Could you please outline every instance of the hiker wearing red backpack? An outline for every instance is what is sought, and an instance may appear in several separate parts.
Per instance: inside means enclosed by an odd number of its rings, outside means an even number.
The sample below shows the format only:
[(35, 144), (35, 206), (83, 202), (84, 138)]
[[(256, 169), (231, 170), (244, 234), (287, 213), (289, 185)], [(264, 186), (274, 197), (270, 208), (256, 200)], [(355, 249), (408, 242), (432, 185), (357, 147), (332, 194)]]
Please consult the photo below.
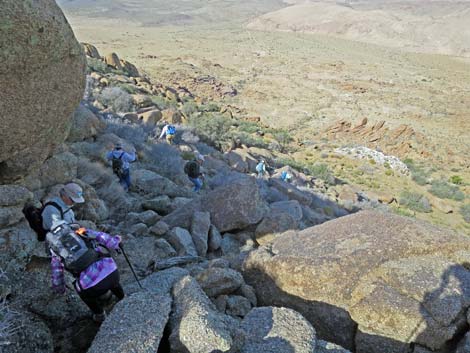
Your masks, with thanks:
[(121, 236), (112, 236), (106, 233), (83, 228), (74, 231), (70, 226), (63, 221), (53, 224), (53, 229), (46, 235), (46, 243), (52, 256), (51, 261), (52, 274), (51, 278), (53, 290), (59, 294), (64, 294), (66, 289), (64, 271), (65, 269), (75, 277), (74, 288), (80, 297), (93, 313), (93, 321), (100, 322), (104, 320), (105, 314), (101, 298), (110, 292), (120, 300), (124, 298), (124, 292), (120, 282), (119, 272), (116, 264), (110, 253), (111, 249), (116, 250), (120, 249)]
[(136, 152), (128, 152), (124, 151), (121, 143), (117, 143), (112, 151), (109, 151), (106, 156), (106, 159), (112, 163), (112, 168), (114, 173), (119, 177), (120, 183), (123, 187), (126, 192), (129, 190), (131, 184), (130, 169), (130, 163), (136, 160)]

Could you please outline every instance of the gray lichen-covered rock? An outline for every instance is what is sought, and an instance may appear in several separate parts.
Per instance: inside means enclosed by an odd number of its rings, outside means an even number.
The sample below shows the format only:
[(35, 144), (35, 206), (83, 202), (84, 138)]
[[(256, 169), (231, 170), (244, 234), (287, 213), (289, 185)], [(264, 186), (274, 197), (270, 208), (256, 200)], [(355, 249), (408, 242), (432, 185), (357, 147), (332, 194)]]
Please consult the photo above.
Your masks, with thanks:
[(198, 253), (201, 256), (205, 256), (207, 252), (208, 248), (208, 237), (210, 226), (211, 226), (210, 213), (206, 212), (195, 212), (192, 221), (190, 231), (195, 245)]
[(235, 351), (239, 343), (237, 340), (237, 328), (234, 323), (229, 317), (218, 312), (212, 303), (192, 277), (188, 276), (181, 279), (173, 288), (173, 311), (170, 320), (171, 331), (170, 342), (172, 352), (191, 353), (224, 352), (230, 352)]
[(102, 325), (91, 346), (87, 353), (155, 353), (158, 349), (171, 309), (171, 298), (169, 295), (159, 296), (149, 292), (140, 292), (125, 298), (116, 304), (111, 313), (106, 319)]
[(41, 167), (39, 175), (40, 182), (42, 187), (45, 188), (59, 184), (64, 184), (68, 183), (73, 179), (77, 178), (78, 158), (73, 154), (69, 152), (62, 152), (64, 153), (57, 154), (47, 159)]
[(104, 123), (100, 121), (98, 117), (84, 105), (80, 104), (75, 111), (73, 115), (72, 121), (72, 125), (69, 134), (67, 138), (67, 142), (78, 142), (95, 137), (104, 127)]
[(212, 267), (205, 270), (197, 276), (197, 280), (205, 292), (209, 297), (216, 297), (222, 294), (230, 294), (237, 290), (244, 282), (242, 275), (238, 272), (229, 268), (224, 268)]
[(251, 309), (252, 307), (250, 301), (246, 298), (242, 296), (235, 295), (231, 295), (227, 297), (226, 308), (226, 313), (233, 316), (243, 317), (246, 316)]
[(252, 309), (243, 320), (241, 326), (245, 336), (245, 342), (240, 352), (245, 353), (315, 353), (316, 339), (316, 334), (315, 330), (312, 326), (302, 315), (295, 311), (287, 308), (267, 307), (261, 307)]
[(211, 251), (215, 251), (219, 249), (221, 245), (222, 239), (222, 237), (220, 233), (214, 225), (211, 225), (209, 232), (208, 241), (208, 250)]
[(328, 342), (321, 340), (317, 340), (317, 344), (315, 349), (315, 353), (351, 353), (351, 352), (338, 345)]
[(29, 190), (22, 186), (14, 185), (0, 185), (0, 207), (6, 207), (10, 206), (23, 205), (27, 202), (33, 200), (33, 194)]
[(69, 132), (72, 114), (82, 98), (85, 85), (85, 56), (61, 10), (53, 0), (24, 1), (4, 0), (0, 8), (1, 23), (0, 28), (0, 85), (2, 89), (0, 93), (0, 120), (2, 128), (0, 132), (0, 183), (24, 177), (30, 170), (38, 168), (55, 147), (64, 141)]
[[(160, 296), (164, 296), (171, 293), (173, 286), (182, 278), (190, 274), (188, 271), (181, 268), (175, 267), (156, 272), (146, 277), (146, 278), (140, 281), (144, 289), (153, 293)], [(133, 282), (123, 287), (127, 296), (128, 295), (138, 292), (142, 290), (136, 282)]]
[(189, 204), (179, 208), (162, 219), (172, 227), (177, 226), (189, 228), (192, 216), (195, 211), (210, 212), (212, 222), (220, 232), (224, 232), (236, 229), (242, 229), (258, 223), (264, 216), (268, 209), (260, 194), (259, 189), (254, 178), (243, 178), (234, 180), (233, 183), (220, 186), (207, 194)]
[(297, 232), (292, 231), (280, 236), (268, 247), (262, 247), (250, 254), (244, 264), (244, 276), (247, 282), (255, 288), (259, 302), (263, 305), (288, 306), (302, 313), (315, 327), (320, 337), (349, 349), (355, 346), (357, 352), (377, 353), (407, 350), (412, 341), (432, 350), (439, 350), (465, 326), (465, 313), (470, 304), (470, 272), (461, 265), (470, 253), (470, 240), (465, 236), (446, 230), (442, 230), (426, 223), (390, 214), (373, 211), (364, 211)]
[[(151, 171), (143, 169), (133, 171), (133, 176), (134, 180), (133, 182), (132, 189), (138, 193), (144, 195), (148, 197), (154, 197), (164, 195), (171, 197), (183, 196), (187, 196), (189, 193), (189, 191), (177, 185), (170, 180), (155, 173)], [(153, 209), (155, 211), (159, 211), (154, 209)]]
[(178, 255), (183, 256), (181, 255), (185, 255), (198, 256), (197, 251), (190, 233), (185, 229), (177, 227), (172, 229), (167, 238), (168, 242), (178, 251)]

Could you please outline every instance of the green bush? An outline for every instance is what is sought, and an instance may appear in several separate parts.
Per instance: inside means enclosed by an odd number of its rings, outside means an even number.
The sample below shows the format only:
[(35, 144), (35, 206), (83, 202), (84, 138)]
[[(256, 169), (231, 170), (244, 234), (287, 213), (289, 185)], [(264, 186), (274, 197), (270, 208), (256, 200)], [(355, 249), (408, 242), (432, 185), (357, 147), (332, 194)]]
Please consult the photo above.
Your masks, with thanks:
[(126, 92), (122, 89), (118, 87), (108, 87), (103, 90), (99, 96), (98, 100), (107, 107), (110, 107), (115, 113), (122, 112), (128, 112), (133, 109), (132, 100), (131, 96)]
[(117, 87), (119, 87), (126, 92), (130, 94), (138, 94), (139, 92), (138, 88), (132, 85), (128, 84), (118, 84)]
[(196, 134), (200, 136), (204, 140), (209, 143), (212, 143), (216, 145), (220, 145), (225, 142), (231, 139), (230, 131), (232, 124), (232, 120), (222, 115), (216, 114), (206, 114), (199, 117), (189, 119), (189, 125), (194, 128)]
[(195, 158), (193, 157), (195, 157), (193, 152), (186, 151), (182, 151), (184, 152), (181, 152), (181, 156), (183, 160), (191, 160)]
[(203, 111), (208, 112), (220, 112), (220, 108), (216, 103), (212, 102), (205, 104), (202, 108)]
[(95, 72), (102, 74), (105, 74), (109, 72), (108, 65), (101, 60), (93, 58), (87, 58), (87, 69), (88, 73)]
[(407, 191), (403, 191), (400, 196), (399, 203), (403, 206), (407, 207), (409, 209), (417, 212), (426, 213), (432, 212), (432, 208), (429, 201), (425, 196), (418, 193), (411, 192)]
[(238, 128), (240, 131), (245, 132), (250, 134), (255, 133), (260, 130), (260, 127), (255, 122), (245, 121), (241, 121), (239, 122), (238, 123)]
[(187, 117), (190, 117), (193, 113), (197, 111), (197, 104), (193, 101), (189, 101), (183, 104), (182, 110), (183, 114)]
[(267, 148), (267, 143), (260, 137), (250, 134), (244, 132), (240, 132), (238, 131), (231, 134), (232, 138), (236, 140), (237, 139), (243, 144), (249, 147), (252, 147)]
[(463, 178), (458, 175), (454, 175), (449, 178), (449, 182), (456, 185), (462, 185), (463, 183)]
[(154, 104), (160, 109), (162, 110), (174, 107), (174, 105), (164, 97), (159, 95), (154, 95), (156, 96), (151, 96), (151, 99), (153, 103)]
[(470, 203), (468, 203), (460, 207), (460, 212), (462, 216), (465, 221), (465, 222), (470, 223)]
[(328, 165), (323, 163), (319, 163), (311, 165), (308, 168), (309, 174), (310, 174), (315, 177), (323, 180), (329, 184), (331, 184), (331, 185), (335, 183), (335, 179), (333, 175), (329, 169)]
[(438, 181), (434, 181), (431, 185), (430, 192), (437, 197), (444, 199), (452, 199), (458, 201), (462, 201), (465, 197), (464, 192), (460, 191), (458, 187), (450, 184), (443, 180)]
[(283, 130), (279, 130), (273, 134), (276, 141), (278, 141), (284, 151), (286, 149), (287, 145), (293, 141), (293, 139), (288, 131)]

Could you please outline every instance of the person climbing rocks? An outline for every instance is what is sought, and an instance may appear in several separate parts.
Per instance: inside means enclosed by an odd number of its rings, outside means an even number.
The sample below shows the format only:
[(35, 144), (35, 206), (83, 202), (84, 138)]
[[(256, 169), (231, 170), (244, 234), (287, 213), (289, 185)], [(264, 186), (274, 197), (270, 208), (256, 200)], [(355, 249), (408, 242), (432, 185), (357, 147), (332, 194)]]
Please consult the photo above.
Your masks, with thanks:
[(290, 174), (286, 171), (282, 171), (281, 176), (280, 175), (281, 180), (287, 182), (288, 184), (291, 180), (292, 179), (292, 175)]
[(163, 128), (159, 137), (159, 139), (161, 139), (165, 137), (167, 142), (171, 145), (173, 142), (174, 138), (176, 134), (176, 128), (174, 125), (166, 124), (165, 125)]
[(200, 169), (205, 159), (203, 155), (196, 151), (194, 160), (187, 162), (184, 168), (185, 173), (187, 174), (189, 179), (194, 185), (193, 191), (199, 192), (203, 185), (204, 174), (202, 173)]
[(263, 178), (266, 173), (266, 167), (265, 162), (264, 160), (260, 160), (256, 167), (257, 175), (258, 178)]
[(52, 282), (52, 289), (59, 294), (65, 294), (66, 288), (64, 270), (70, 272), (75, 278), (73, 285), (76, 292), (93, 313), (92, 319), (96, 322), (102, 322), (106, 316), (103, 305), (102, 297), (110, 292), (116, 296), (118, 300), (122, 300), (125, 295), (121, 285), (119, 273), (116, 263), (109, 253), (109, 249), (118, 250), (121, 240), (120, 235), (112, 236), (106, 233), (83, 228), (78, 229), (74, 231), (65, 221), (54, 222), (50, 232), (46, 236), (46, 244), (49, 248), (51, 256)]
[(59, 195), (48, 200), (44, 205), (44, 207), (41, 213), (42, 219), (42, 228), (47, 232), (51, 230), (54, 223), (61, 221), (63, 221), (70, 225), (76, 223), (75, 216), (72, 207), (76, 204), (84, 203), (85, 201), (82, 188), (77, 183), (69, 183), (59, 190)]
[(114, 173), (119, 177), (120, 183), (123, 187), (126, 192), (128, 191), (131, 185), (130, 168), (130, 163), (136, 161), (136, 154), (135, 150), (132, 152), (128, 152), (124, 151), (121, 143), (117, 143), (112, 151), (109, 151), (106, 156), (106, 159), (112, 163), (112, 168)]

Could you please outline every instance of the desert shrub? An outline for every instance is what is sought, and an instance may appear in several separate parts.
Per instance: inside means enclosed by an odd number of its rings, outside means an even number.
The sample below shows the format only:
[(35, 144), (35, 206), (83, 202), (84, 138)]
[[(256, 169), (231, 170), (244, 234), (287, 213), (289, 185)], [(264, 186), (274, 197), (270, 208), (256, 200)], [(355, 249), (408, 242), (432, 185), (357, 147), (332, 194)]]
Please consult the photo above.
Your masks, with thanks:
[(105, 133), (112, 133), (127, 141), (131, 142), (137, 149), (141, 149), (147, 140), (148, 136), (152, 129), (144, 125), (140, 125), (132, 124), (118, 119), (114, 119), (107, 122)]
[(249, 147), (253, 147), (251, 146), (257, 147), (264, 148), (268, 147), (268, 144), (260, 137), (250, 134), (244, 132), (240, 132), (238, 131), (231, 134), (232, 138), (233, 139), (238, 140), (243, 144)]
[(247, 121), (239, 121), (238, 124), (238, 129), (243, 132), (250, 133), (255, 133), (260, 130), (260, 127), (255, 122)]
[(183, 159), (175, 147), (164, 143), (157, 143), (146, 150), (145, 156), (145, 160), (148, 169), (153, 171), (165, 177), (174, 181), (181, 181), (184, 176), (183, 168), (184, 164)]
[(422, 167), (410, 159), (406, 159), (402, 162), (404, 162), (410, 171), (412, 180), (419, 185), (423, 186), (427, 184), (428, 184), (428, 175), (432, 172), (429, 170), (427, 170)]
[(187, 101), (183, 106), (181, 110), (186, 117), (190, 117), (193, 113), (197, 111), (197, 104), (193, 101)]
[(185, 151), (181, 152), (181, 157), (182, 159), (187, 161), (190, 160), (194, 159), (195, 157), (194, 153), (189, 151)]
[(305, 164), (299, 162), (293, 159), (287, 158), (279, 158), (275, 160), (277, 167), (289, 166), (294, 169), (300, 172), (307, 172), (307, 168)]
[(385, 172), (385, 175), (389, 176), (393, 176), (394, 174), (393, 170), (389, 169), (388, 168)]
[(121, 89), (130, 94), (138, 94), (140, 92), (138, 88), (137, 87), (133, 85), (127, 84), (122, 83), (122, 84), (117, 85), (117, 87), (121, 88)]
[(285, 150), (287, 148), (288, 144), (292, 142), (294, 140), (293, 139), (288, 131), (283, 130), (279, 130), (273, 134), (275, 140), (278, 141), (282, 148), (282, 150)]
[(230, 131), (232, 124), (232, 120), (224, 116), (217, 114), (206, 114), (199, 117), (189, 119), (189, 124), (202, 139), (209, 144), (220, 145), (231, 138)]
[(202, 110), (206, 112), (219, 112), (220, 110), (220, 108), (217, 103), (213, 102), (206, 103), (208, 104), (203, 105)]
[[(10, 344), (10, 338), (14, 333), (20, 329), (19, 324), (18, 326), (15, 319), (16, 313), (9, 308), (6, 298), (0, 295), (0, 347), (5, 346)], [(7, 280), (7, 278), (4, 271), (0, 269), (0, 280), (4, 279)]]
[(454, 175), (449, 178), (449, 182), (456, 185), (462, 185), (463, 183), (463, 178), (458, 175)]
[(409, 209), (417, 212), (426, 213), (432, 212), (432, 208), (428, 199), (423, 195), (415, 192), (403, 191), (400, 196), (399, 203)]
[(309, 175), (310, 174), (315, 177), (323, 180), (327, 183), (331, 185), (335, 184), (335, 178), (333, 174), (331, 172), (327, 164), (321, 163), (315, 163), (317, 164), (310, 165), (308, 168)]
[(104, 89), (100, 95), (99, 94), (98, 100), (107, 107), (110, 107), (115, 113), (122, 112), (128, 112), (133, 110), (132, 99), (129, 94), (119, 87), (109, 87)]
[(470, 223), (470, 203), (468, 203), (460, 207), (460, 212), (462, 216), (465, 221), (465, 222)]
[(163, 110), (172, 107), (172, 104), (164, 97), (159, 95), (155, 95), (150, 97), (154, 105), (156, 105), (159, 109)]
[(108, 67), (106, 63), (105, 63), (101, 60), (93, 58), (87, 58), (87, 69), (88, 73), (95, 72), (102, 74), (104, 74), (108, 72)]
[(182, 140), (187, 143), (194, 144), (199, 142), (199, 137), (196, 135), (192, 133), (192, 131), (187, 130), (185, 131), (184, 131), (181, 137)]
[(439, 180), (441, 181), (436, 181), (432, 182), (430, 192), (437, 197), (444, 199), (452, 199), (458, 201), (464, 200), (465, 196), (462, 191), (460, 191), (458, 187), (450, 184), (443, 180)]

